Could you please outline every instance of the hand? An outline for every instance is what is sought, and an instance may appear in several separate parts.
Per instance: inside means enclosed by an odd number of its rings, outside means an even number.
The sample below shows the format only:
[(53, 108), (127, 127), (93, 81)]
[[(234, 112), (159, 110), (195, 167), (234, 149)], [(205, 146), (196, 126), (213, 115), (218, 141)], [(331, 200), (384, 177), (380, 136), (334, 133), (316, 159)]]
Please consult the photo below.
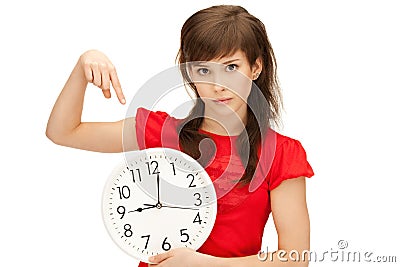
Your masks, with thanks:
[(99, 51), (95, 50), (89, 50), (81, 55), (79, 61), (84, 71), (85, 79), (86, 77), (87, 82), (92, 83), (96, 86), (102, 89), (103, 95), (107, 98), (111, 98), (110, 85), (111, 83), (121, 104), (125, 104), (126, 102), (117, 74), (116, 70), (112, 62), (108, 59), (106, 55)]
[(178, 267), (191, 267), (210, 266), (214, 266), (210, 260), (215, 257), (204, 254), (199, 253), (192, 249), (188, 248), (177, 248), (169, 251), (165, 253), (159, 254), (149, 258), (149, 261), (152, 262), (149, 266)]

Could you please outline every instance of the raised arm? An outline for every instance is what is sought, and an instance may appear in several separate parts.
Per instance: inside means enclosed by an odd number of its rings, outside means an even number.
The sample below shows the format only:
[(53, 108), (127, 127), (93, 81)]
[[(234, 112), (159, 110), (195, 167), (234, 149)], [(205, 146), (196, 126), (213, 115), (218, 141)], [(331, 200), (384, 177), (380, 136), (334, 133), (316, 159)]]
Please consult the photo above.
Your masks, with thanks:
[[(112, 85), (121, 104), (125, 104), (126, 101), (124, 97), (115, 67), (111, 62), (102, 52), (94, 50), (90, 50), (81, 55), (56, 101), (48, 121), (46, 132), (46, 136), (55, 143), (60, 145), (92, 151), (105, 152), (121, 152), (124, 150), (134, 150), (138, 149), (135, 131), (135, 118), (129, 118), (114, 122), (82, 122), (81, 118), (83, 107), (85, 93), (88, 83), (92, 83), (96, 86), (102, 89), (103, 95), (107, 98), (111, 97), (110, 89)], [(127, 133), (123, 140), (123, 130)]]

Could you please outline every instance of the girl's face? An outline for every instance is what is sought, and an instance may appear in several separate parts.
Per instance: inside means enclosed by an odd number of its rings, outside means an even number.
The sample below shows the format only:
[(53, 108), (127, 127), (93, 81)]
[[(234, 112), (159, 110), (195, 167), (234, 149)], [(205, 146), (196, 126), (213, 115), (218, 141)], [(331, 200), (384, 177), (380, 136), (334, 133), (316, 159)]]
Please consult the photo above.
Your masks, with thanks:
[(257, 59), (254, 65), (250, 66), (245, 54), (241, 50), (237, 50), (232, 56), (215, 59), (208, 61), (191, 63), (189, 71), (192, 80), (196, 87), (198, 93), (205, 104), (205, 116), (220, 117), (233, 114), (234, 111), (243, 121), (247, 115), (247, 99), (251, 90), (252, 80), (256, 78), (262, 69), (261, 59)]

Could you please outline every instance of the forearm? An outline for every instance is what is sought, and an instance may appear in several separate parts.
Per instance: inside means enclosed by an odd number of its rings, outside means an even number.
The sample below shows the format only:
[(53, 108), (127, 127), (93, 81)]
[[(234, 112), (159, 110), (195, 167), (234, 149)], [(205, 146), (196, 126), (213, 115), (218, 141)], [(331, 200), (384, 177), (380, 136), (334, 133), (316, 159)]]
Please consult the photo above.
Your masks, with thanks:
[(206, 267), (210, 266), (217, 267), (248, 267), (246, 266), (253, 267), (285, 267), (308, 267), (308, 263), (307, 259), (302, 261), (300, 253), (300, 259), (297, 261), (292, 260), (287, 254), (278, 256), (278, 252), (269, 252), (268, 254), (256, 255), (241, 257), (224, 258), (220, 257), (209, 257), (204, 266)]
[(48, 121), (46, 132), (46, 135), (51, 139), (57, 139), (69, 134), (80, 125), (82, 113), (85, 92), (88, 83), (85, 78), (84, 72), (79, 62), (74, 68), (70, 76), (56, 101)]

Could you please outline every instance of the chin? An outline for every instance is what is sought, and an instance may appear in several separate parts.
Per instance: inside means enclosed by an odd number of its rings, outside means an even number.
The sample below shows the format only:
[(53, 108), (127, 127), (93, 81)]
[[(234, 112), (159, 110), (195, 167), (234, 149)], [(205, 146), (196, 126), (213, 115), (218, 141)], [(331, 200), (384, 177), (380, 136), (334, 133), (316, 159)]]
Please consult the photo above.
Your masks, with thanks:
[[(234, 108), (228, 105), (223, 105), (225, 106), (220, 105), (222, 106), (215, 107), (215, 106), (213, 107), (205, 108), (209, 111), (205, 113), (208, 114), (213, 117), (215, 116), (222, 117), (232, 116), (232, 115), (236, 114), (237, 110)], [(224, 124), (228, 123), (225, 121), (223, 121)]]

